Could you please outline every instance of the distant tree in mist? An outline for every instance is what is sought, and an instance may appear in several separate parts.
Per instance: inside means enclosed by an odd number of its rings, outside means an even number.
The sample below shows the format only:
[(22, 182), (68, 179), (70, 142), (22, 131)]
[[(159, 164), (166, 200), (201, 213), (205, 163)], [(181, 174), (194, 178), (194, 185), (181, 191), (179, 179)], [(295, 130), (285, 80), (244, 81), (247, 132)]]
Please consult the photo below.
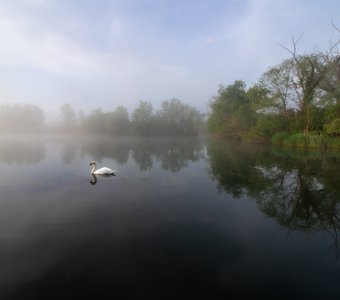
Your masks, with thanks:
[(157, 135), (164, 136), (187, 135), (197, 135), (203, 126), (203, 117), (197, 109), (181, 102), (179, 99), (174, 98), (162, 102), (160, 110), (153, 113), (153, 108), (150, 102), (141, 101), (139, 106), (137, 107), (132, 116), (132, 126), (135, 134), (140, 135)]
[[(60, 121), (59, 125), (50, 127), (51, 132), (78, 133), (97, 135), (120, 136), (136, 135), (139, 136), (158, 136), (197, 135), (203, 127), (203, 115), (199, 111), (175, 98), (161, 102), (161, 107), (158, 111), (154, 111), (151, 102), (141, 101), (138, 106), (133, 112), (130, 120), (129, 114), (126, 108), (122, 106), (118, 106), (115, 110), (107, 112), (103, 112), (101, 108), (94, 109), (87, 116), (82, 110), (77, 114), (71, 105), (67, 103), (63, 104), (60, 108)], [(0, 133), (34, 133), (43, 132), (44, 128), (44, 111), (37, 106), (29, 104), (0, 104)]]
[(105, 113), (99, 108), (95, 109), (87, 116), (82, 116), (81, 121), (80, 128), (84, 133), (95, 134), (100, 134), (117, 136), (128, 135), (130, 132), (130, 122), (128, 112), (125, 107), (119, 106), (114, 111)]
[(5, 133), (28, 133), (26, 132), (35, 133), (40, 132), (43, 128), (45, 119), (43, 110), (36, 105), (26, 104), (23, 105), (18, 103), (16, 104), (4, 104), (0, 105), (0, 132)]
[(119, 106), (112, 112), (107, 113), (105, 117), (106, 117), (106, 125), (108, 126), (107, 131), (110, 134), (118, 136), (119, 135), (128, 135), (130, 132), (130, 123), (129, 116), (128, 112), (126, 108), (122, 106)]
[(66, 103), (62, 105), (60, 109), (61, 113), (62, 124), (62, 128), (66, 130), (73, 130), (75, 129), (77, 120), (75, 111), (74, 110), (71, 106), (70, 104)]
[(101, 133), (101, 134), (105, 133), (105, 125), (104, 114), (101, 109), (102, 108), (98, 108), (93, 110), (92, 111), (88, 116), (84, 116), (82, 120), (81, 128), (84, 132), (88, 134)]
[(144, 101), (140, 101), (139, 105), (134, 111), (132, 115), (132, 125), (134, 133), (138, 135), (151, 135), (152, 133), (154, 119), (153, 114), (153, 107), (151, 103), (149, 102)]
[[(118, 106), (115, 110), (107, 112), (103, 112), (101, 108), (94, 109), (87, 115), (81, 112), (79, 118), (79, 123), (77, 127), (78, 131), (84, 134), (119, 136), (137, 135), (138, 136), (164, 136), (187, 135), (197, 135), (203, 126), (203, 116), (195, 108), (183, 103), (179, 100), (174, 98), (169, 101), (163, 101), (160, 110), (155, 112), (151, 103), (146, 101), (140, 101), (139, 105), (133, 112), (130, 120), (128, 110), (122, 106)], [(67, 129), (76, 128), (76, 115), (70, 104), (64, 104), (61, 108), (61, 113), (63, 127)]]
[(179, 99), (174, 98), (169, 101), (167, 100), (162, 102), (160, 111), (157, 112), (156, 117), (158, 128), (161, 135), (197, 135), (202, 126), (203, 122), (203, 118), (199, 111), (195, 108), (181, 102)]

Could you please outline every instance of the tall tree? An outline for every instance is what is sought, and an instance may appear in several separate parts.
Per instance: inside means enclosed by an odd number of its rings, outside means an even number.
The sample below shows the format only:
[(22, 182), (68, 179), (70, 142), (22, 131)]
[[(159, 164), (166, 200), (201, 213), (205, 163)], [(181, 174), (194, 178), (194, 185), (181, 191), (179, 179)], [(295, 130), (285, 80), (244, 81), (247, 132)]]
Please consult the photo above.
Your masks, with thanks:
[(285, 61), (288, 68), (289, 83), (289, 88), (293, 93), (293, 100), (297, 106), (299, 126), (304, 132), (308, 132), (313, 127), (313, 113), (315, 108), (321, 105), (321, 100), (324, 93), (321, 88), (327, 77), (330, 73), (334, 65), (330, 58), (331, 52), (333, 48), (332, 46), (330, 51), (325, 53), (319, 52), (306, 55), (299, 55), (297, 52), (297, 42), (292, 38), (292, 49), (283, 46), (291, 55), (291, 59)]

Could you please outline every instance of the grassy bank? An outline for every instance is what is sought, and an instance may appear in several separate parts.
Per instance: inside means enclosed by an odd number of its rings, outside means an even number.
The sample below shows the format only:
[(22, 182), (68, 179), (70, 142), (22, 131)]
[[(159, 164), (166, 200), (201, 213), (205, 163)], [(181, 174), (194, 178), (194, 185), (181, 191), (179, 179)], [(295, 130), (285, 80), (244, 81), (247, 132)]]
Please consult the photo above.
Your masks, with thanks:
[(340, 149), (340, 137), (332, 137), (320, 134), (316, 134), (310, 133), (306, 134), (302, 133), (293, 133), (293, 134), (285, 132), (280, 132), (273, 135), (271, 142), (274, 145), (280, 145), (298, 147), (310, 148), (333, 149)]

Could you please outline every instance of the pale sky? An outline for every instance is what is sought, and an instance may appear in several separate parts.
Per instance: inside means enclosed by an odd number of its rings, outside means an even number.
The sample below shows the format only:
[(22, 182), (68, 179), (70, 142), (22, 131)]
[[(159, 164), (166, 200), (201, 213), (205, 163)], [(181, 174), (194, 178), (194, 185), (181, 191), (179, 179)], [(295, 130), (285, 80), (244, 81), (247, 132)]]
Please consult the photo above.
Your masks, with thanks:
[(340, 0), (334, 0), (126, 0), (0, 0), (0, 103), (31, 103), (42, 107), (48, 116), (57, 116), (62, 103), (70, 103), (77, 111), (81, 109), (86, 112), (99, 107), (104, 111), (114, 110), (118, 105), (123, 105), (131, 112), (142, 100), (152, 102), (156, 110), (161, 102), (175, 97), (205, 113), (209, 101), (215, 94), (220, 84), (228, 85), (239, 79), (244, 80), (249, 87), (270, 67), (278, 64), (290, 54), (279, 45), (291, 46), (291, 37), (301, 37), (297, 48), (302, 53), (327, 49), (330, 43), (339, 40), (340, 34), (333, 29), (332, 22), (340, 28)]

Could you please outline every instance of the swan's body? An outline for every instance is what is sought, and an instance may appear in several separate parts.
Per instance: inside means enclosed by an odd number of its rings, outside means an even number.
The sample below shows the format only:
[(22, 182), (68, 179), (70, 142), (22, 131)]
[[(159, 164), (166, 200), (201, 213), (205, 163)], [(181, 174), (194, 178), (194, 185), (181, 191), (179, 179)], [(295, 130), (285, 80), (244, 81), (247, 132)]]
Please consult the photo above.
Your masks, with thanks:
[(97, 175), (114, 175), (114, 174), (116, 170), (113, 170), (107, 167), (103, 167), (97, 170), (96, 169), (96, 163), (93, 161), (90, 162), (90, 166), (92, 166), (92, 168), (91, 173)]

